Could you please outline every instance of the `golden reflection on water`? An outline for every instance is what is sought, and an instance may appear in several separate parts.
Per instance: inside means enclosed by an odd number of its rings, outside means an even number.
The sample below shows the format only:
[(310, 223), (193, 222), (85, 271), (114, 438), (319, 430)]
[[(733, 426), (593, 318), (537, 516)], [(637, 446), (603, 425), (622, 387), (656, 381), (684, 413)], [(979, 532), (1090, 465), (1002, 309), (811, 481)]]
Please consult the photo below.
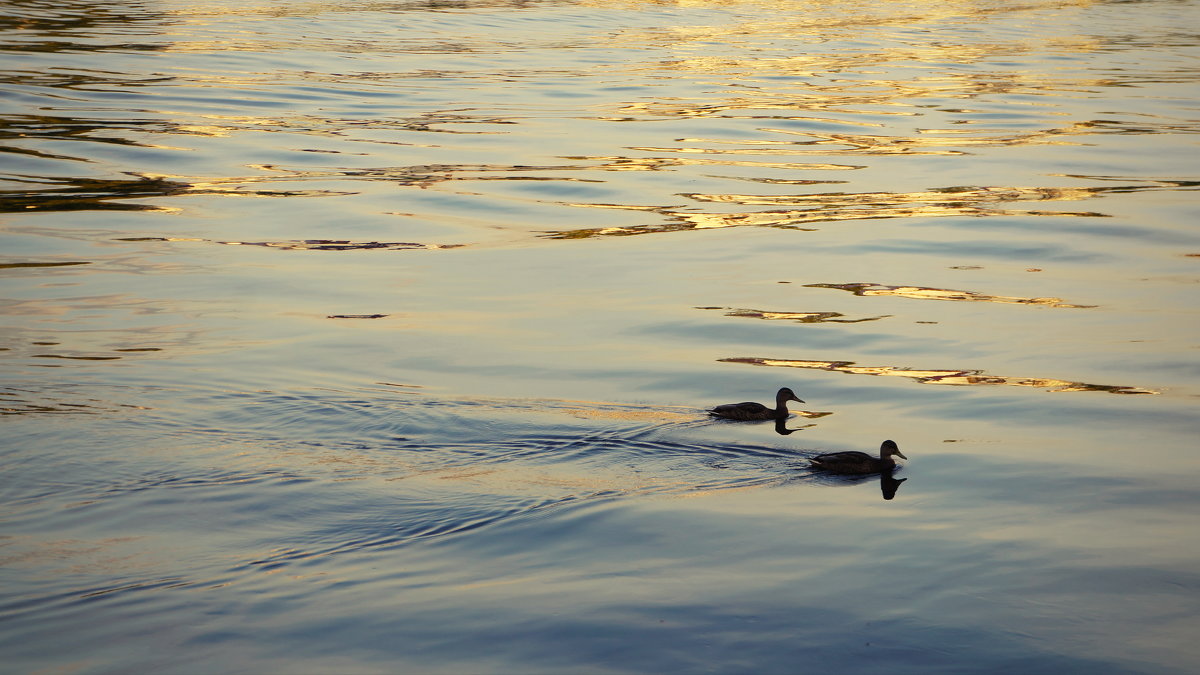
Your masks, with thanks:
[(1170, 180), (1115, 186), (1081, 188), (949, 187), (910, 193), (827, 193), (804, 195), (753, 195), (684, 193), (680, 195), (697, 201), (752, 206), (798, 206), (804, 209), (725, 214), (717, 213), (694, 213), (676, 208), (627, 207), (611, 204), (569, 204), (576, 207), (652, 210), (666, 217), (667, 223), (613, 228), (596, 228), (548, 232), (545, 237), (571, 239), (610, 235), (621, 236), (701, 229), (747, 226), (810, 230), (801, 226), (813, 223), (868, 219), (940, 217), (1023, 216), (1053, 216), (1106, 217), (1104, 213), (1031, 210), (997, 208), (997, 203), (1038, 201), (1074, 201), (1101, 197), (1111, 193), (1125, 193), (1163, 189), (1194, 189), (1194, 182)]
[(848, 374), (903, 377), (924, 384), (955, 385), (1005, 385), (1042, 388), (1052, 392), (1071, 392), (1094, 391), (1118, 394), (1159, 394), (1157, 391), (1129, 386), (1100, 385), (1046, 378), (997, 376), (988, 374), (980, 370), (916, 370), (904, 367), (884, 366), (856, 366), (852, 361), (789, 360), (751, 357), (721, 358), (719, 361), (764, 366), (799, 368), (834, 371)]
[(953, 301), (986, 302), (1013, 304), (1039, 305), (1060, 308), (1095, 308), (1095, 305), (1081, 305), (1065, 303), (1059, 297), (1045, 297), (1027, 298), (991, 295), (976, 292), (913, 286), (890, 286), (866, 282), (838, 284), (824, 283), (805, 284), (804, 287), (837, 289), (849, 291), (858, 296), (894, 296), (915, 299)]
[(347, 240), (304, 240), (302, 241), (263, 242), (219, 241), (215, 243), (227, 245), (238, 245), (257, 246), (287, 250), (338, 250), (336, 251), (371, 249), (402, 250), (411, 249), (437, 249), (456, 248), (462, 246), (455, 244), (425, 244), (406, 242), (354, 242)]
[[(782, 169), (799, 171), (810, 170), (851, 170), (865, 168), (861, 165), (854, 165), (819, 163), (789, 163), (726, 159), (722, 158), (658, 157), (592, 156), (582, 155), (580, 156), (563, 156), (564, 159), (601, 162), (590, 167), (572, 167), (577, 169), (582, 168), (605, 171), (655, 171), (683, 166), (729, 166)], [(604, 206), (588, 204), (570, 204), (574, 206)]]
[(804, 323), (858, 323), (878, 320), (892, 316), (886, 315), (856, 319), (843, 318), (844, 314), (837, 312), (785, 312), (730, 308), (726, 307), (697, 307), (697, 309), (714, 310), (725, 310), (725, 316), (760, 319), (765, 320), (786, 320)]
[[(961, 210), (956, 215), (977, 215), (966, 210), (980, 207), (984, 204), (1020, 201), (1072, 201), (1088, 199), (1105, 192), (1111, 192), (1114, 188), (1037, 188), (956, 186), (909, 193), (829, 193), (802, 195), (683, 194), (699, 202), (731, 203), (752, 206), (810, 206), (817, 210), (837, 210), (854, 207), (869, 206), (884, 212), (914, 204), (914, 210), (905, 214), (914, 216), (935, 215), (950, 215), (943, 211)], [(928, 214), (920, 209), (930, 209)]]
[[(304, 572), (345, 575), (321, 611), (336, 619), (348, 597), (383, 579), (361, 554), (517, 517), (520, 528), (392, 559), (389, 569), (452, 619), (479, 613), (438, 592), (528, 581), (503, 549), (526, 549), (571, 526), (551, 573), (592, 580), (613, 561), (587, 552), (606, 536), (624, 546), (628, 528), (605, 534), (592, 522), (522, 515), (580, 502), (639, 497), (697, 497), (809, 478), (796, 464), (808, 432), (773, 447), (769, 426), (717, 426), (698, 408), (660, 403), (714, 388), (711, 358), (641, 328), (662, 323), (654, 309), (708, 303), (730, 318), (840, 326), (835, 332), (887, 334), (909, 320), (774, 306), (714, 267), (768, 270), (809, 254), (842, 271), (797, 282), (864, 296), (966, 302), (983, 327), (939, 326), (942, 364), (963, 363), (989, 320), (1055, 318), (1063, 333), (1018, 346), (1029, 372), (1054, 372), (1059, 352), (1080, 350), (1087, 378), (1134, 371), (1156, 387), (1183, 352), (1116, 348), (1186, 314), (1144, 276), (1176, 274), (1188, 229), (1169, 215), (1200, 183), (1084, 174), (1174, 175), (1147, 156), (1200, 130), (1200, 121), (1169, 118), (1164, 82), (1189, 82), (1183, 53), (1132, 51), (1139, 15), (1159, 3), (806, 0), (450, 0), (127, 2), (18, 0), (6, 5), (4, 48), (21, 68), (0, 76), (24, 114), (0, 116), (0, 156), (18, 159), (21, 173), (0, 175), (0, 212), (39, 223), (41, 231), (4, 225), (17, 247), (0, 257), (0, 274), (22, 286), (0, 309), (15, 324), (0, 353), (44, 377), (0, 385), (0, 416), (50, 430), (44, 441), (17, 441), (15, 456), (49, 480), (31, 509), (63, 505), (56, 481), (93, 486), (66, 508), (78, 510), (116, 478), (125, 494), (175, 485), (226, 486), (194, 497), (143, 491), (144, 500), (71, 515), (91, 539), (71, 539), (52, 518), (22, 524), (46, 536), (8, 538), (8, 565), (80, 577), (19, 598), (31, 610), (21, 632), (52, 644), (74, 625), (62, 597), (84, 594), (104, 607), (137, 605), (136, 589), (226, 585), (260, 572), (283, 575), (290, 560), (352, 553)], [(803, 237), (825, 221), (998, 217), (1057, 241), (1093, 280), (1084, 297), (1112, 309), (1077, 314), (1052, 285), (1022, 297), (926, 286), (920, 271), (1007, 253), (1001, 246), (952, 258), (920, 220), (878, 229), (912, 238), (910, 252), (878, 257), (870, 224)], [(907, 513), (912, 533), (950, 512), (962, 527), (968, 572), (986, 551), (971, 536), (972, 501), (989, 510), (983, 540), (1020, 521), (1038, 469), (1014, 469), (996, 496), (982, 466), (1004, 472), (1032, 431), (988, 465), (932, 459), (908, 491), (927, 507)], [(904, 378), (918, 383), (1146, 395), (1153, 389), (846, 361), (729, 358), (730, 363)], [(257, 579), (266, 631), (259, 653), (285, 653), (313, 622), (304, 598)], [(854, 544), (813, 551), (809, 572), (875, 558), (893, 542), (855, 535), (878, 514), (849, 507), (828, 531)], [(156, 542), (105, 538), (146, 522), (158, 532), (182, 516), (208, 533), (178, 560), (162, 560)], [(237, 667), (264, 669), (238, 642), (238, 624), (176, 631), (186, 660), (231, 642)], [(782, 230), (600, 245), (545, 241), (746, 226)], [(1071, 543), (1016, 535), (1011, 558), (1079, 559)], [(1017, 637), (1014, 658), (1085, 652), (1088, 628), (1029, 648)], [(938, 420), (966, 439), (993, 421), (996, 409), (969, 405)], [(135, 671), (153, 635), (97, 656), (97, 669)], [(446, 391), (652, 399), (646, 406), (566, 399), (473, 398)], [(858, 433), (818, 419), (831, 413), (799, 411), (775, 427), (784, 436), (820, 424), (830, 435)], [(256, 488), (274, 465), (314, 483), (287, 494)], [(1033, 598), (987, 575), (958, 575), (984, 597)], [(506, 227), (521, 231), (499, 251), (457, 250)], [(190, 626), (183, 602), (140, 612), (165, 625)], [(713, 555), (671, 567), (672, 583), (701, 580)], [(1095, 484), (1073, 493), (1065, 477), (1057, 512), (1095, 502)], [(777, 491), (742, 507), (760, 523), (788, 497)], [(236, 516), (272, 525), (239, 540), (218, 526)], [(997, 15), (1093, 6), (1098, 19), (1075, 28), (1071, 10), (989, 20)], [(385, 304), (342, 308), (395, 314), (332, 314), (347, 297), (386, 297)], [(1066, 443), (1058, 461), (1072, 462), (1071, 450), (1106, 441), (1100, 428)], [(908, 364), (928, 344), (902, 340), (887, 360)], [(320, 386), (383, 379), (406, 383), (340, 393)], [(1088, 343), (1092, 331), (1134, 319), (1145, 326)], [(967, 627), (1012, 637), (1004, 613)], [(1153, 497), (1124, 493), (1135, 513), (1158, 515)], [(655, 539), (647, 565), (687, 551)], [(686, 439), (744, 433), (761, 447)], [(443, 572), (482, 551), (490, 569)], [(245, 607), (245, 593), (227, 592), (205, 607)], [(1048, 264), (1046, 258), (1008, 252), (1013, 269)], [(819, 253), (779, 249), (797, 239), (823, 240)], [(71, 414), (99, 414), (69, 443)], [(1102, 577), (1130, 588), (1117, 555)], [(748, 588), (751, 596), (781, 597), (770, 579)], [(881, 413), (869, 400), (830, 418)], [(892, 498), (903, 479), (881, 476), (883, 499)], [(222, 378), (246, 378), (252, 391), (223, 390)], [(336, 481), (387, 481), (378, 494), (362, 483), (330, 489)], [(733, 379), (792, 373), (730, 369)], [(170, 476), (140, 483), (160, 459)], [(79, 630), (83, 652), (105, 631)], [(425, 663), (454, 670), (433, 646)], [(583, 605), (613, 601), (581, 589)], [(306, 302), (305, 324), (283, 323)], [(240, 462), (250, 469), (230, 475), (214, 468)], [(860, 310), (869, 301), (823, 294)], [(870, 621), (870, 610), (852, 607), (845, 617)], [(302, 395), (280, 382), (314, 381)], [(422, 331), (391, 330), (412, 316)], [(918, 394), (897, 415), (927, 404)], [(443, 568), (428, 577), (407, 563)], [(1116, 226), (1080, 221), (1113, 215)], [(869, 278), (913, 285), (836, 281)], [(941, 599), (939, 617), (960, 608)]]
[[(1020, 132), (968, 128), (954, 129), (920, 129), (921, 136), (893, 136), (838, 133), (834, 134), (808, 130), (803, 131), (763, 127), (762, 132), (807, 136), (819, 139), (814, 141), (764, 140), (738, 140), (691, 138), (678, 139), (682, 142), (721, 144), (733, 144), (749, 146), (778, 146), (778, 150), (772, 151), (758, 147), (743, 152), (760, 153), (769, 152), (780, 153), (809, 151), (835, 155), (839, 152), (852, 152), (856, 154), (955, 155), (970, 154), (960, 150), (932, 150), (928, 148), (964, 147), (975, 146), (993, 147), (1019, 145), (1048, 144), (1061, 145), (1076, 144), (1061, 137), (1069, 135), (1093, 133), (1101, 126), (1094, 122), (1081, 122), (1064, 129), (1049, 129)], [(684, 149), (656, 148), (655, 151), (698, 152), (729, 152), (700, 148)]]

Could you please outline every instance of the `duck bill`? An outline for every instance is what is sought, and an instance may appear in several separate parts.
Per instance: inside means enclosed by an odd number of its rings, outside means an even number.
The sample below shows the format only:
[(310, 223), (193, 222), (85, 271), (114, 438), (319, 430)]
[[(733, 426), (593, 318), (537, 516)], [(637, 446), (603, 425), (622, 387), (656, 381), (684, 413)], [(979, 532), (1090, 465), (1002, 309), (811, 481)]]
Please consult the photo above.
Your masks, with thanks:
[(903, 455), (898, 449), (893, 452), (894, 455), (906, 460), (909, 459), (904, 455)]

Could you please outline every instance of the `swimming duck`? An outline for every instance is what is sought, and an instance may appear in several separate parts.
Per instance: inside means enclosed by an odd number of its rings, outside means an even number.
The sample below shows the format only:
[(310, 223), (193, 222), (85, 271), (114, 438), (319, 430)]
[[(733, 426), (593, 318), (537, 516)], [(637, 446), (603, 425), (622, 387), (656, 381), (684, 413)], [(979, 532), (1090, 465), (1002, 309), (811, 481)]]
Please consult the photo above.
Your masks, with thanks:
[(798, 398), (790, 388), (784, 387), (777, 392), (776, 399), (776, 407), (773, 409), (757, 402), (747, 402), (719, 405), (709, 410), (709, 415), (726, 419), (746, 421), (779, 419), (786, 418), (788, 414), (786, 402), (790, 400), (803, 403), (804, 401)]
[(881, 444), (880, 457), (876, 458), (864, 452), (852, 451), (829, 453), (813, 457), (810, 461), (813, 467), (837, 473), (858, 474), (890, 472), (896, 465), (892, 455), (907, 459), (900, 451), (896, 443), (891, 440), (886, 440)]

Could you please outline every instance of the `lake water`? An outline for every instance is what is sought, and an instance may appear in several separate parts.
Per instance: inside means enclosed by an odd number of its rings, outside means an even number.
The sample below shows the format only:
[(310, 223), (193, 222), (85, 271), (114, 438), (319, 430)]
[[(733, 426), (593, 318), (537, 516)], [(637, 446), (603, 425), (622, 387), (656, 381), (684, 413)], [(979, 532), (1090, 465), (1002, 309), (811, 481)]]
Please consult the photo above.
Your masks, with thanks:
[[(1200, 508), (1198, 286), (1200, 282), (1200, 3), (1191, 0), (765, 1), (7, 0), (0, 15), (0, 286), (0, 462), (0, 671), (16, 673), (1194, 673), (1200, 670)], [(909, 459), (892, 476), (838, 477), (808, 468), (815, 453), (875, 449), (892, 438)], [(712, 404), (770, 400), (785, 385), (805, 400), (783, 424), (710, 421)]]

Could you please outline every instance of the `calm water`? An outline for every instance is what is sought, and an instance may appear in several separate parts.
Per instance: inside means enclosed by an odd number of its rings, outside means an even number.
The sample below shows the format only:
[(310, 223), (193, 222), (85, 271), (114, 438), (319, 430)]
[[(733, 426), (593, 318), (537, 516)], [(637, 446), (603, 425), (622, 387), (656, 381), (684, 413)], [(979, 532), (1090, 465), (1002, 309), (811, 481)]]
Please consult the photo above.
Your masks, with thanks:
[[(1197, 452), (1200, 134), (1200, 3), (1186, 0), (764, 1), (7, 0), (1, 4), (0, 424), (0, 671), (18, 673), (1193, 673), (1200, 669), (1200, 456)], [(875, 448), (891, 437), (910, 459), (893, 477), (837, 478), (808, 469), (815, 452)], [(785, 424), (710, 422), (707, 405), (770, 398), (783, 385), (807, 400)]]

